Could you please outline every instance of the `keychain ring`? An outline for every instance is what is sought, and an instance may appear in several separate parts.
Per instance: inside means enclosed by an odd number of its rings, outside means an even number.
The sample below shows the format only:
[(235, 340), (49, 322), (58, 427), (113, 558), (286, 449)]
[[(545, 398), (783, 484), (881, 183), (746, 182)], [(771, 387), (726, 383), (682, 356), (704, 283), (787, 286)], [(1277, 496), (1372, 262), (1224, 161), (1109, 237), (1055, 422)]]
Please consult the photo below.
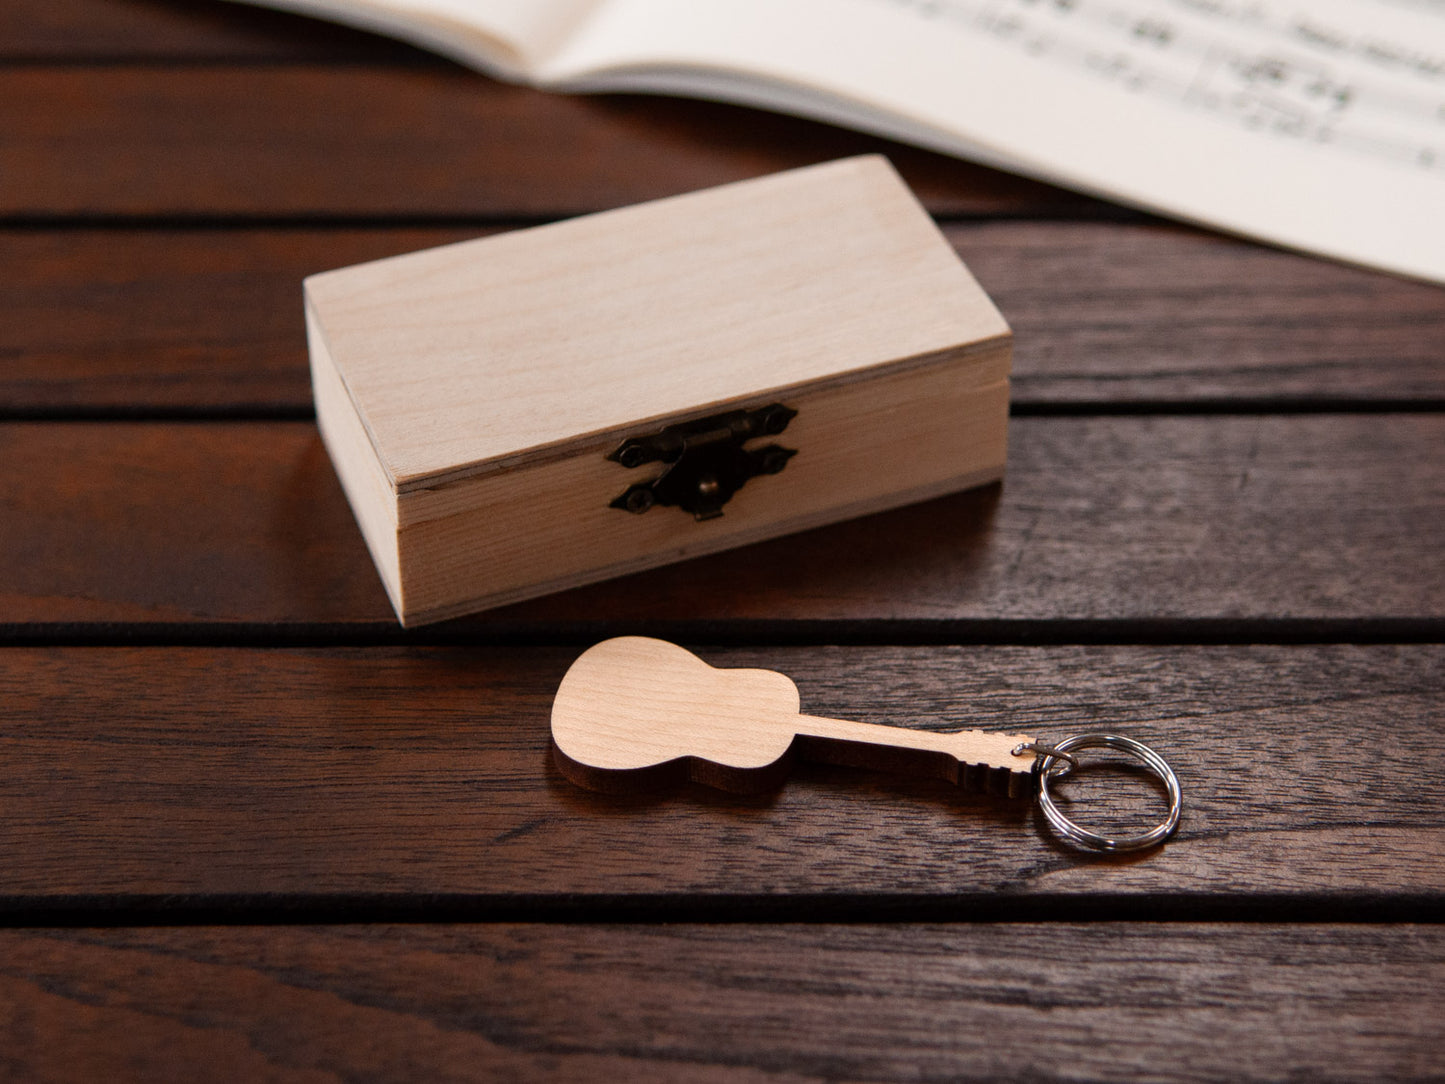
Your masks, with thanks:
[(1166, 819), (1145, 833), (1125, 837), (1109, 837), (1084, 829), (1058, 809), (1049, 791), (1050, 779), (1073, 774), (1078, 762), (1064, 766), (1053, 753), (1040, 753), (1038, 800), (1045, 817), (1056, 832), (1066, 840), (1079, 847), (1106, 852), (1126, 852), (1142, 850), (1161, 844), (1177, 830), (1182, 808), (1182, 796), (1177, 776), (1164, 759), (1151, 748), (1130, 738), (1109, 734), (1098, 733), (1072, 736), (1052, 746), (1059, 755), (1086, 748), (1110, 748), (1129, 754), (1144, 763), (1164, 784), (1168, 794), (1169, 807)]

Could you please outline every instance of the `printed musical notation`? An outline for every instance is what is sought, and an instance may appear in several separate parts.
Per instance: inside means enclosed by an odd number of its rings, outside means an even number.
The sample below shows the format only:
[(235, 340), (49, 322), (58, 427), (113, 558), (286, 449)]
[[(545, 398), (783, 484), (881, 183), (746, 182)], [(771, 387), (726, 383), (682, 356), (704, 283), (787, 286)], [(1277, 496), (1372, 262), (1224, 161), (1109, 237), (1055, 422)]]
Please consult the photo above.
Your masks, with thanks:
[(1312, 142), (1445, 178), (1445, 44), (1445, 4), (1410, 5), (1430, 16), (1441, 16), (1442, 34), (1432, 43), (1389, 40), (1370, 30), (1369, 8), (1389, 5), (1389, 0), (1360, 0), (1356, 16), (1349, 20), (1264, 0), (875, 0), (958, 32), (985, 35), (1045, 63), (1067, 67), (1131, 93), (1153, 96), (1263, 135)]

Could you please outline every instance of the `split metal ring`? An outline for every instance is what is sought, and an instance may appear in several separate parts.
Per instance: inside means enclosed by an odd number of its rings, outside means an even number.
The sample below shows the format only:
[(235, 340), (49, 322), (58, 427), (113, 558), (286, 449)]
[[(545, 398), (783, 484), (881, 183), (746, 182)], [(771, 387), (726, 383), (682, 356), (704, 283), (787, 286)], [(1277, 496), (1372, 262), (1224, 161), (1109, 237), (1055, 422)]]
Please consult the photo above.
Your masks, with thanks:
[[(1041, 749), (1038, 773), (1038, 802), (1048, 822), (1061, 837), (1078, 847), (1105, 852), (1126, 852), (1142, 850), (1162, 844), (1177, 830), (1182, 808), (1182, 796), (1177, 776), (1164, 759), (1151, 748), (1130, 738), (1109, 734), (1097, 733), (1072, 736), (1054, 744), (1048, 753)], [(1085, 748), (1110, 748), (1129, 754), (1144, 763), (1160, 780), (1167, 790), (1169, 805), (1167, 818), (1143, 834), (1123, 837), (1110, 837), (1086, 830), (1060, 811), (1049, 792), (1050, 781), (1083, 770), (1076, 758), (1064, 755)], [(1062, 770), (1061, 761), (1069, 764), (1068, 770)]]

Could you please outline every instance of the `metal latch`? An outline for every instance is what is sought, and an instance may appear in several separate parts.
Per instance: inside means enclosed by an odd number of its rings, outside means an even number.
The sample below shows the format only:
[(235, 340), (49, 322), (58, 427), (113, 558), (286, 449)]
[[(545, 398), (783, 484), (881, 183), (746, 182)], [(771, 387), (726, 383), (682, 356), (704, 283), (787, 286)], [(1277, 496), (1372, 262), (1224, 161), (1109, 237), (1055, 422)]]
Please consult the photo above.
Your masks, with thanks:
[(723, 506), (748, 480), (758, 475), (779, 473), (796, 451), (774, 443), (751, 450), (742, 447), (751, 438), (782, 433), (798, 412), (778, 403), (751, 410), (737, 410), (667, 427), (651, 435), (626, 439), (608, 458), (632, 469), (655, 461), (667, 464), (662, 473), (652, 480), (633, 484), (609, 505), (637, 514), (645, 513), (655, 504), (676, 506), (692, 514), (698, 522), (721, 516)]

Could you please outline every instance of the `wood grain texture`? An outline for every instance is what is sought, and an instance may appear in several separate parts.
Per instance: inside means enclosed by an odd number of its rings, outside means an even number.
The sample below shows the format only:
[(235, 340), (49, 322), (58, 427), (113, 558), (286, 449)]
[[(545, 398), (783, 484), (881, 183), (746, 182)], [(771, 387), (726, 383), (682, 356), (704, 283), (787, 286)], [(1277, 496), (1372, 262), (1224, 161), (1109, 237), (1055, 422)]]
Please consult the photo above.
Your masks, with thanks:
[(529, 925), (0, 931), (0, 1067), (24, 1079), (147, 1077), (294, 1081), (323, 1079), (782, 1080), (1320, 1080), (1433, 1079), (1445, 1071), (1440, 992), (1445, 981), (1445, 932), (1434, 926), (1054, 926), (587, 927)]
[(59, 61), (77, 63), (92, 61), (274, 62), (303, 60), (314, 63), (376, 62), (441, 64), (432, 56), (377, 35), (355, 31), (324, 21), (214, 0), (8, 0), (0, 9), (0, 62)]
[[(1300, 924), (1434, 916), (1443, 886), (1440, 645), (697, 649), (718, 665), (779, 667), (796, 679), (809, 710), (897, 725), (1128, 733), (1159, 746), (1182, 773), (1186, 805), (1181, 837), (1145, 860), (1082, 860), (1054, 846), (1031, 811), (838, 767), (803, 767), (775, 799), (729, 799), (690, 785), (650, 799), (613, 799), (572, 788), (546, 759), (549, 698), (577, 647), (278, 649), (277, 643), (394, 635), (389, 609), (311, 426), (216, 424), (216, 414), (309, 410), (298, 284), (307, 273), (471, 236), (491, 226), (596, 210), (874, 149), (891, 154), (937, 216), (994, 218), (948, 225), (950, 237), (1019, 332), (1014, 401), (1027, 404), (1403, 404), (1444, 400), (1442, 291), (1157, 224), (1048, 187), (828, 127), (736, 108), (644, 97), (566, 98), (505, 87), (394, 43), (240, 5), (180, 0), (0, 0), (0, 386), (3, 416), (166, 412), (212, 419), (195, 425), (0, 425), (0, 621), (7, 636), (68, 643), (150, 637), (172, 646), (0, 649), (0, 912), (34, 922), (410, 917), (416, 925), (0, 930), (0, 1077), (26, 1079), (1160, 1079), (1433, 1079), (1444, 1077), (1445, 944), (1437, 927)], [(1437, 414), (1352, 417), (1020, 418), (1005, 491), (930, 504), (524, 606), (437, 634), (468, 640), (569, 638), (668, 626), (729, 640), (991, 636), (1018, 618), (1053, 637), (1087, 637), (1114, 617), (1192, 637), (1211, 616), (1234, 638), (1278, 633), (1252, 617), (1340, 619), (1320, 635), (1361, 636), (1393, 617), (1440, 623), (1444, 439)], [(1081, 820), (1133, 828), (1159, 797), (1137, 778), (1104, 775), (1073, 787)], [(437, 925), (447, 917), (577, 918), (586, 925)], [(1084, 922), (1118, 917), (1272, 919), (1286, 925)], [(718, 925), (599, 926), (607, 916), (723, 920)], [(195, 636), (267, 645), (257, 649), (173, 646)], [(974, 925), (977, 917), (1046, 918), (1040, 925)], [(829, 915), (893, 925), (815, 925)], [(746, 915), (808, 925), (744, 925)]]
[(0, 231), (0, 259), (11, 271), (0, 284), (0, 348), (6, 363), (0, 371), (0, 403), (10, 410), (165, 409), (310, 410), (311, 404), (300, 281), (311, 273), (465, 239), (484, 230), (118, 230)]
[[(1445, 590), (1438, 540), (1445, 515), (1445, 417), (1403, 414), (1380, 417), (1338, 416), (1015, 418), (1006, 485), (910, 507), (494, 611), (456, 627), (497, 635), (608, 635), (656, 622), (674, 623), (673, 638), (715, 634), (720, 622), (897, 621), (916, 629), (962, 621), (1441, 618)], [(0, 483), (0, 617), (12, 635), (36, 623), (350, 623), (377, 631), (395, 629), (388, 604), (315, 430), (309, 424), (16, 424), (0, 426), (0, 452), (8, 468)]]
[(1103, 204), (985, 168), (824, 125), (733, 107), (641, 96), (568, 97), (509, 86), (454, 67), (320, 67), (148, 68), (123, 67), (21, 67), (0, 72), (0, 216), (169, 216), (294, 218), (559, 216), (609, 208), (855, 154), (887, 152), (930, 210), (940, 214), (1041, 213), (1113, 214)]
[[(1016, 330), (1012, 399), (1015, 404), (1238, 401), (1395, 402), (1445, 400), (1445, 290), (1231, 241), (1179, 227), (1014, 221), (948, 225), (944, 231)], [(12, 271), (0, 284), (0, 408), (15, 411), (116, 410), (308, 410), (311, 403), (298, 283), (314, 272), (467, 239), (486, 230), (450, 229), (0, 231), (0, 260)]]
[[(681, 509), (658, 507), (639, 517), (613, 504), (636, 480), (605, 458), (608, 448), (596, 443), (579, 455), (476, 481), (407, 493), (399, 503), (400, 590), (393, 595), (404, 625), (436, 622), (675, 562), (759, 542), (997, 482), (1004, 470), (1007, 421), (1007, 382), (970, 388), (971, 376), (949, 381), (950, 372), (936, 370), (893, 375), (785, 398), (800, 414), (777, 445), (798, 451), (781, 474), (759, 476), (729, 503), (723, 515), (700, 522)], [(391, 560), (373, 520), (368, 538), (379, 568), (387, 569)], [(1006, 363), (1006, 347), (978, 359), (986, 369)], [(373, 478), (342, 474), (343, 487), (372, 484)], [(907, 419), (908, 444), (903, 443), (888, 425)]]
[(808, 760), (889, 771), (915, 778), (940, 778), (968, 788), (1017, 798), (1030, 795), (1035, 757), (1032, 735), (971, 729), (925, 730), (803, 714), (796, 685), (785, 674), (767, 668), (715, 668), (680, 646), (651, 637), (612, 637), (587, 649), (569, 667), (556, 692), (550, 712), (550, 731), (557, 768), (573, 783), (608, 793), (639, 793), (690, 780), (738, 794), (763, 793), (778, 786), (795, 760)]
[[(884, 157), (865, 156), (311, 276), (304, 287), (319, 429), (401, 622), (413, 626), (997, 481), (1005, 461), (1010, 332), (1002, 318)], [(615, 506), (619, 493), (659, 478), (659, 463), (633, 473), (608, 460), (623, 441), (730, 411), (770, 409), (778, 403), (786, 429), (749, 434), (751, 455), (772, 447), (788, 468), (778, 477), (758, 478), (710, 516), (662, 507), (638, 516)], [(711, 484), (734, 489), (721, 460)], [(668, 475), (686, 475), (690, 452)]]
[[(785, 789), (767, 799), (731, 797), (694, 785), (642, 799), (592, 794), (563, 779), (550, 759), (548, 721), (553, 695), (577, 648), (202, 649), (198, 648), (8, 648), (0, 653), (0, 844), (7, 859), (0, 910), (40, 917), (60, 907), (94, 922), (142, 897), (151, 910), (223, 908), (284, 916), (302, 905), (332, 916), (374, 914), (393, 905), (419, 918), (441, 906), (472, 918), (509, 913), (585, 916), (614, 900), (668, 919), (699, 913), (815, 920), (828, 914), (971, 917), (1032, 912), (1052, 918), (1210, 914), (1367, 916), (1438, 902), (1445, 880), (1445, 757), (1437, 738), (1442, 647), (699, 648), (711, 664), (786, 671), (813, 713), (923, 729), (1029, 730), (1046, 740), (1082, 731), (1118, 731), (1157, 748), (1179, 773), (1186, 807), (1178, 836), (1148, 856), (1085, 858), (1055, 843), (1032, 804), (960, 793), (942, 780), (905, 780), (843, 767), (798, 766)], [(1135, 830), (1163, 814), (1157, 790), (1137, 775), (1098, 771), (1064, 788), (1077, 818), (1104, 831)]]
[(1018, 403), (1237, 402), (1242, 399), (1288, 401), (1441, 400), (1445, 385), (1445, 289), (1178, 227), (994, 222), (947, 227), (947, 235), (1015, 329), (1014, 401)]
[(1007, 363), (985, 367), (982, 357), (1008, 340), (1009, 328), (885, 158), (863, 156), (314, 275), (303, 284), (314, 349), (323, 348), (366, 426), (383, 470), (398, 491), (433, 487), (497, 469), (517, 469), (572, 455), (590, 438), (621, 439), (631, 433), (776, 397), (799, 396), (879, 374), (891, 366), (951, 370), (946, 380), (972, 389), (1007, 378)]

